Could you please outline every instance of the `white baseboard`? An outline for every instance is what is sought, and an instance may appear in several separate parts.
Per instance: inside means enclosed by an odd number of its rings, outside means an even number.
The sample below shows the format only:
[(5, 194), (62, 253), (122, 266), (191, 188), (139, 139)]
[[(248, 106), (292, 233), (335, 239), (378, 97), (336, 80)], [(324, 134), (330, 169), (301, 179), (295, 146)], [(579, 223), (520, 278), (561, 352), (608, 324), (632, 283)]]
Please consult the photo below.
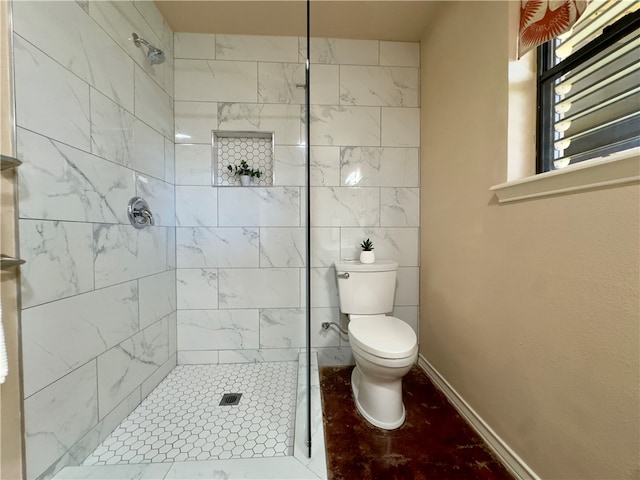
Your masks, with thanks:
[(430, 379), (440, 388), (450, 402), (475, 430), (488, 445), (504, 465), (517, 479), (526, 480), (540, 480), (540, 478), (493, 430), (423, 356), (419, 354), (418, 364), (425, 372)]

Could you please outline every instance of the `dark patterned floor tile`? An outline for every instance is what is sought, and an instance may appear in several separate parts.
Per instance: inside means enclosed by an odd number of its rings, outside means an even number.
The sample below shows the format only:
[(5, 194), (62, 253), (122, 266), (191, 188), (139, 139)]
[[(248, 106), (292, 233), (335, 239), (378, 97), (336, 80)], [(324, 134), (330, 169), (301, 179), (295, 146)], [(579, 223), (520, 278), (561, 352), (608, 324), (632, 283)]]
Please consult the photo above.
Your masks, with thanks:
[(357, 411), (352, 398), (350, 383), (351, 367), (327, 367), (319, 369), (323, 404), (325, 438), (329, 476), (331, 480), (357, 480), (361, 479), (384, 480), (449, 480), (514, 480), (505, 468), (492, 454), (490, 450), (418, 366), (414, 366), (403, 380), (403, 396), (407, 414), (405, 424), (396, 430), (386, 431), (370, 425)]

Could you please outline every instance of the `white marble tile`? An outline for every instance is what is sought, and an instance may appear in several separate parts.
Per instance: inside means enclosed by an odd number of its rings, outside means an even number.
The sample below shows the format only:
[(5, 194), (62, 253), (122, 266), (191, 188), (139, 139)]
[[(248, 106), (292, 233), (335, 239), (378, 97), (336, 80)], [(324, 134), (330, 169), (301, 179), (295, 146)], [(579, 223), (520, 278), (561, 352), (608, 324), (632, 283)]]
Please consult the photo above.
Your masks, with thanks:
[[(141, 400), (140, 390), (136, 389), (108, 414), (104, 417), (85, 435), (77, 442), (73, 446), (67, 453), (73, 459), (72, 463), (67, 461), (58, 463), (66, 465), (81, 465), (85, 458), (90, 455), (101, 442), (105, 440), (109, 435), (139, 404)], [(58, 478), (57, 474), (54, 478)]]
[(218, 107), (218, 129), (232, 131), (251, 131), (274, 132), (275, 141), (276, 145), (299, 145), (301, 138), (300, 134), (301, 114), (299, 105), (275, 104), (220, 103)]
[[(169, 352), (170, 356), (175, 356), (177, 353), (177, 310), (167, 316), (169, 336), (168, 340), (169, 344)], [(175, 366), (175, 360), (173, 360)]]
[(419, 157), (417, 148), (391, 148), (369, 147), (341, 147), (341, 155), (340, 176), (343, 185), (403, 187), (419, 187)]
[(332, 266), (334, 262), (340, 259), (340, 228), (335, 228), (325, 227), (321, 228), (311, 227), (311, 267), (328, 267)]
[(219, 101), (242, 102), (257, 102), (257, 62), (234, 62), (211, 60), (175, 59), (175, 99), (181, 101), (215, 102)]
[(172, 140), (165, 139), (164, 140), (165, 149), (164, 147), (165, 169), (164, 180), (172, 184), (175, 184), (175, 146)]
[(175, 226), (175, 201), (174, 186), (169, 183), (144, 175), (136, 174), (136, 195), (146, 200), (153, 215), (155, 226)]
[(84, 365), (50, 386), (26, 399), (24, 403), (25, 419), (25, 438), (27, 458), (27, 478), (36, 478), (69, 449), (98, 422), (98, 398), (96, 388), (96, 366), (94, 361)]
[(89, 1), (89, 12), (91, 16), (100, 27), (104, 30), (138, 63), (142, 63), (144, 55), (143, 50), (133, 44), (131, 33), (135, 31), (142, 37), (148, 40), (149, 42), (158, 44), (158, 38), (139, 10), (135, 8), (133, 1), (121, 2), (93, 2)]
[(219, 364), (219, 352), (216, 350), (209, 351), (207, 350), (200, 350), (192, 351), (178, 350), (178, 364), (181, 365), (204, 364)]
[(254, 309), (249, 310), (237, 309), (233, 310), (178, 310), (178, 351), (190, 350), (235, 349), (241, 348), (254, 349), (258, 347), (259, 339), (259, 325), (258, 310)]
[[(311, 63), (332, 64), (367, 65), (378, 65), (379, 47), (379, 42), (376, 40), (332, 39), (322, 38), (312, 38), (310, 47), (311, 51)], [(306, 39), (300, 36), (300, 59), (306, 58)]]
[(218, 189), (210, 186), (177, 186), (175, 191), (176, 225), (180, 227), (190, 226), (199, 227), (203, 227), (216, 226), (218, 220), (217, 216), (218, 204)]
[(419, 95), (419, 68), (401, 67), (358, 66), (342, 65), (340, 69), (340, 105), (377, 106), (417, 107)]
[(306, 154), (304, 146), (276, 145), (274, 159), (274, 173), (273, 186), (304, 186), (306, 182)]
[(128, 282), (104, 289), (98, 290), (23, 310), (22, 315), (22, 333), (24, 384), (25, 397), (30, 395), (125, 339), (138, 330), (138, 292), (136, 282)]
[(136, 229), (130, 225), (114, 225), (94, 224), (94, 250), (95, 286), (98, 288), (165, 271), (167, 262), (167, 240), (166, 229), (161, 227), (149, 227), (142, 229)]
[[(40, 480), (47, 480), (51, 478), (67, 465), (72, 466), (78, 465), (79, 463), (72, 454), (73, 447), (62, 455), (45, 470), (41, 474), (38, 478)], [(29, 463), (28, 459), (26, 463)]]
[[(167, 93), (170, 97), (172, 102), (175, 94), (175, 62), (172, 57), (166, 57), (165, 63), (159, 66), (164, 67), (164, 72), (163, 78), (164, 84), (164, 88)], [(148, 65), (153, 69), (159, 65)]]
[(340, 177), (340, 147), (328, 146), (311, 146), (311, 186), (338, 186), (341, 184)]
[(339, 145), (362, 146), (380, 146), (380, 107), (334, 106), (317, 106), (311, 105), (311, 145)]
[(22, 308), (26, 308), (93, 290), (93, 262), (92, 225), (86, 223), (28, 220), (20, 220), (19, 224), (21, 257), (27, 262), (21, 267)]
[(339, 302), (337, 286), (335, 275), (335, 270), (333, 267), (325, 268), (316, 267), (311, 269), (311, 305), (316, 308), (323, 307), (339, 307)]
[(218, 277), (216, 269), (194, 268), (189, 269), (176, 269), (176, 276), (178, 309), (218, 309)]
[(331, 322), (340, 323), (341, 316), (338, 307), (332, 308), (311, 308), (311, 344), (313, 348), (338, 347), (340, 344), (339, 330), (334, 326), (324, 330), (320, 325), (324, 322)]
[(312, 187), (311, 192), (311, 204), (313, 224), (318, 227), (361, 226), (377, 226), (379, 222), (379, 188), (329, 187)]
[(219, 209), (218, 220), (220, 226), (283, 226), (298, 226), (300, 215), (300, 192), (298, 187), (248, 187), (243, 188), (220, 188), (218, 192), (218, 205)]
[(140, 386), (141, 396), (144, 399), (164, 380), (169, 373), (177, 364), (176, 353), (170, 354), (168, 360), (147, 378)]
[(212, 185), (212, 149), (211, 144), (202, 145), (192, 144), (187, 145), (175, 144), (175, 179), (176, 185)]
[(135, 192), (133, 173), (129, 170), (113, 163), (25, 130), (19, 128), (17, 144), (18, 157), (24, 162), (19, 171), (20, 213), (22, 218), (30, 218), (93, 222), (128, 222), (126, 215), (126, 205)]
[(338, 65), (331, 65), (313, 64), (310, 68), (311, 83), (310, 102), (313, 105), (338, 105), (340, 102), (340, 77)]
[(125, 479), (148, 480), (156, 480), (164, 478), (167, 473), (173, 464), (169, 463), (155, 463), (153, 464), (134, 464), (103, 466), (79, 466), (67, 467), (55, 476), (55, 480), (121, 480)]
[(420, 42), (398, 42), (380, 41), (380, 65), (389, 66), (419, 67), (420, 63)]
[(237, 35), (219, 35), (216, 36), (216, 58), (220, 60), (248, 60), (270, 62), (298, 62), (298, 37), (261, 36)]
[[(170, 95), (172, 94), (171, 85), (165, 83), (172, 78), (172, 59), (171, 55), (173, 39), (172, 35), (163, 36), (162, 41), (156, 34), (144, 17), (131, 1), (101, 2), (103, 1), (89, 3), (89, 13), (100, 26), (135, 62), (138, 68), (140, 68)], [(146, 57), (147, 49), (138, 47), (133, 43), (132, 32), (136, 33), (153, 45), (164, 50), (166, 57), (165, 63), (158, 65), (151, 65)]]
[(221, 350), (219, 353), (219, 364), (249, 363), (295, 361), (299, 355), (299, 349), (293, 348), (269, 348), (267, 349), (254, 349), (232, 350)]
[(260, 267), (286, 267), (295, 268), (304, 266), (306, 256), (305, 233), (304, 228), (260, 228)]
[(159, 179), (163, 179), (165, 175), (165, 137), (141, 121), (137, 119), (133, 122), (133, 152), (131, 160), (131, 165), (135, 170)]
[(166, 231), (167, 253), (166, 260), (166, 269), (175, 269), (177, 265), (176, 258), (176, 228), (167, 228)]
[(132, 114), (96, 90), (92, 88), (90, 93), (91, 107), (91, 152), (95, 155), (117, 163), (124, 166), (131, 166), (134, 155), (135, 134), (133, 126), (136, 120)]
[(168, 271), (138, 279), (139, 293), (139, 312), (140, 330), (161, 319), (176, 310), (176, 275), (174, 270), (168, 270)]
[(260, 310), (260, 348), (300, 348), (306, 346), (306, 328), (305, 311), (301, 308), (293, 309), (264, 309)]
[(397, 275), (397, 284), (394, 305), (401, 306), (415, 306), (419, 305), (419, 267), (399, 267)]
[(257, 228), (197, 228), (181, 227), (176, 229), (177, 262), (178, 268), (227, 267), (257, 267), (259, 263), (259, 233)]
[(382, 146), (413, 147), (420, 147), (420, 108), (382, 107)]
[(320, 348), (312, 349), (312, 351), (318, 355), (318, 362), (320, 366), (344, 366), (355, 365), (355, 361), (350, 347), (329, 347), (327, 348)]
[(303, 104), (305, 101), (305, 70), (304, 65), (297, 63), (283, 63), (261, 62), (258, 65), (258, 102), (263, 103), (282, 103)]
[[(102, 29), (98, 28), (88, 14), (74, 2), (25, 2), (16, 2), (13, 13), (15, 31), (60, 64), (128, 110), (133, 111), (133, 87), (132, 76), (134, 63), (127, 55)], [(73, 35), (69, 35), (69, 25), (73, 25)]]
[(186, 33), (176, 32), (174, 35), (174, 55), (175, 59), (215, 59), (215, 34)]
[(162, 14), (153, 0), (133, 0), (134, 5), (144, 18), (146, 22), (151, 28), (156, 35), (162, 42), (164, 46), (173, 42), (173, 35)]
[(89, 0), (75, 0), (77, 4), (87, 12), (88, 12), (89, 6)]
[(106, 415), (156, 370), (162, 366), (169, 358), (168, 339), (168, 323), (166, 318), (155, 323), (101, 355), (97, 358), (98, 376), (99, 413), (101, 418)]
[(14, 34), (14, 61), (16, 120), (17, 125), (42, 134), (86, 151), (90, 151), (90, 116), (89, 85), (18, 36)]
[(217, 129), (218, 121), (217, 116), (218, 104), (215, 102), (187, 102), (175, 101), (175, 143), (197, 143), (211, 145), (212, 139), (212, 131)]
[(341, 253), (340, 258), (345, 259), (358, 259), (361, 251), (360, 244), (364, 239), (369, 238), (373, 243), (375, 248), (374, 251), (377, 259), (393, 260), (398, 262), (402, 266), (417, 266), (419, 262), (419, 228), (341, 228)]
[(420, 188), (382, 188), (380, 201), (381, 205), (380, 218), (380, 225), (384, 227), (398, 226), (401, 227), (418, 227), (420, 224), (420, 217), (419, 213), (420, 203)]
[(135, 112), (136, 116), (161, 134), (170, 139), (174, 139), (174, 122), (173, 99), (142, 69), (136, 65), (135, 72)]
[(274, 457), (268, 458), (234, 459), (199, 462), (174, 462), (165, 478), (169, 480), (182, 479), (227, 479), (240, 478), (254, 480), (269, 478), (284, 480), (293, 479), (297, 480), (318, 479), (316, 475), (293, 457)]
[(299, 306), (300, 294), (299, 269), (246, 268), (248, 269), (219, 269), (219, 300), (220, 308), (286, 308)]

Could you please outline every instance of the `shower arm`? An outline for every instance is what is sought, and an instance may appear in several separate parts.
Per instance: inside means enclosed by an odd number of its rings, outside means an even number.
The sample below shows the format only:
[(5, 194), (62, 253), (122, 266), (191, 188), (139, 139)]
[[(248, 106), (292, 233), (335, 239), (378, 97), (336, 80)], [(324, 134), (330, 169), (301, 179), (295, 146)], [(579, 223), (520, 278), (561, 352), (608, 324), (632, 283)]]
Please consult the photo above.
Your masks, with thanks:
[(135, 33), (133, 33), (132, 36), (134, 44), (136, 47), (140, 47), (140, 44), (142, 44), (148, 48), (150, 48), (148, 49), (154, 48), (149, 42), (144, 39), (140, 37)]

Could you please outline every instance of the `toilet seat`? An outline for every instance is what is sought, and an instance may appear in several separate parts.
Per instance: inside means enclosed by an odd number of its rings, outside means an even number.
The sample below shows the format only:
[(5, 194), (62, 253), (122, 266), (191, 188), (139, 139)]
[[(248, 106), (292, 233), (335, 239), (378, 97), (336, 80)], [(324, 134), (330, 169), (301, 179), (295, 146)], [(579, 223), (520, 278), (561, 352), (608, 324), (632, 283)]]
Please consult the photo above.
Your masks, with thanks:
[(351, 319), (348, 326), (350, 343), (365, 352), (380, 358), (393, 359), (407, 358), (413, 355), (417, 349), (417, 338), (413, 329), (404, 321), (392, 316), (376, 315), (378, 316), (365, 316)]

